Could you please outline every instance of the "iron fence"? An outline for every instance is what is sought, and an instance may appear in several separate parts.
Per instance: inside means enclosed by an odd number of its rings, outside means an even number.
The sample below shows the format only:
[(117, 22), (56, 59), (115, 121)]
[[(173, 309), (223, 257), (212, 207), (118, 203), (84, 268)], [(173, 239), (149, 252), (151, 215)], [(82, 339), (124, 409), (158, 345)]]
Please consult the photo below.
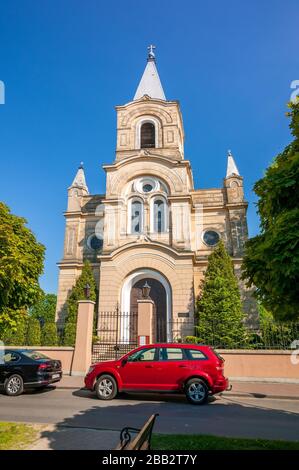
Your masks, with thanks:
[(198, 321), (195, 327), (195, 332), (194, 337), (188, 339), (191, 341), (207, 344), (220, 349), (278, 349), (287, 350), (293, 348), (292, 344), (294, 340), (299, 340), (299, 323), (290, 322), (260, 321), (259, 328), (236, 328), (235, 323), (230, 326), (214, 321)]

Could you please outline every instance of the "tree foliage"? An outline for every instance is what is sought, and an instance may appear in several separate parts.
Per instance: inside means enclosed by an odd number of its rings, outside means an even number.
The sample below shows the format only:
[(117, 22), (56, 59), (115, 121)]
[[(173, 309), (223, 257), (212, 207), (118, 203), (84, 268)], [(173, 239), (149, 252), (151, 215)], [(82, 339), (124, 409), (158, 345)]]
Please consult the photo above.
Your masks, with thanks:
[(86, 298), (85, 292), (85, 288), (88, 283), (90, 290), (90, 300), (96, 301), (97, 297), (97, 292), (96, 285), (92, 269), (90, 263), (86, 261), (83, 266), (81, 274), (78, 278), (67, 300), (67, 313), (65, 330), (64, 335), (64, 345), (69, 346), (74, 346), (76, 337), (76, 325), (77, 321), (78, 301)]
[(9, 207), (0, 201), (0, 330), (4, 330), (7, 327), (15, 327), (26, 309), (35, 303), (41, 295), (41, 290), (39, 284), (39, 277), (42, 273), (43, 269), (44, 255), (45, 250), (44, 246), (37, 241), (33, 233), (26, 225), (26, 220), (11, 213)]
[(245, 339), (245, 329), (243, 323), (244, 316), (237, 279), (234, 274), (232, 261), (225, 248), (224, 244), (221, 240), (218, 245), (211, 254), (208, 259), (208, 266), (201, 287), (201, 294), (197, 304), (198, 325), (196, 329), (198, 341), (226, 347), (234, 347), (238, 344), (243, 344)]
[(257, 205), (261, 223), (261, 234), (248, 240), (243, 265), (243, 279), (247, 280), (248, 286), (256, 286), (256, 295), (263, 305), (273, 313), (275, 319), (284, 320), (299, 320), (299, 207), (298, 203), (299, 185), (299, 101), (289, 104), (290, 110), (288, 114), (291, 118), (290, 128), (295, 139), (275, 159), (266, 171), (265, 176), (255, 183), (254, 190), (259, 199)]
[(78, 301), (86, 298), (85, 292), (85, 288), (87, 284), (90, 286), (90, 300), (96, 301), (97, 296), (96, 285), (92, 269), (90, 264), (87, 260), (83, 265), (82, 271), (75, 284), (67, 300), (67, 314), (66, 323), (76, 323), (77, 319)]
[(41, 330), (40, 323), (37, 319), (31, 318), (29, 318), (27, 322), (27, 335), (26, 340), (27, 338), (26, 344), (29, 346), (36, 346), (41, 345)]
[(55, 314), (56, 308), (57, 298), (56, 294), (42, 294), (42, 296), (29, 310), (29, 315), (34, 318), (41, 319), (45, 322), (55, 322)]
[(41, 341), (42, 346), (54, 346), (58, 345), (58, 338), (56, 324), (53, 322), (46, 322), (42, 328)]

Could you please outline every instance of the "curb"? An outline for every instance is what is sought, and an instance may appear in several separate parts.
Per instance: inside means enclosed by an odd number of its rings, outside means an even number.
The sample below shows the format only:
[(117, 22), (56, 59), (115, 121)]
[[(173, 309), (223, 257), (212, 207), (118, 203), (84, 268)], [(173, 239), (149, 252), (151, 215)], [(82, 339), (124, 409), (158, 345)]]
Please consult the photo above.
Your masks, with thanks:
[(271, 395), (262, 393), (254, 392), (243, 393), (241, 392), (229, 393), (223, 392), (218, 395), (224, 398), (234, 397), (243, 398), (251, 398), (270, 399), (291, 400), (299, 400), (299, 396), (295, 396), (277, 395)]

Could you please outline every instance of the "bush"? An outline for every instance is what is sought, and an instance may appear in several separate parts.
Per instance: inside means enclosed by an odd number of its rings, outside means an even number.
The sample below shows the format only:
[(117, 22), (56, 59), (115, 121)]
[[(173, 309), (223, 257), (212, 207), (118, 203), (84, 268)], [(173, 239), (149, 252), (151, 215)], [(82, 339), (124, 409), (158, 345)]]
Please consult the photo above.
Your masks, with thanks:
[(73, 346), (75, 345), (76, 335), (76, 324), (74, 323), (68, 323), (65, 325), (64, 336), (64, 340), (63, 342), (64, 346)]
[(93, 345), (98, 343), (100, 342), (100, 338), (96, 335), (93, 335), (92, 338), (92, 343)]
[(200, 341), (199, 340), (197, 337), (193, 336), (186, 336), (185, 341), (187, 343), (196, 344)]
[(25, 321), (24, 320), (19, 322), (18, 326), (14, 328), (10, 328), (8, 327), (6, 328), (1, 336), (1, 340), (3, 341), (5, 345), (22, 346), (26, 344), (26, 333), (27, 325)]
[(27, 334), (27, 338), (26, 345), (30, 346), (34, 346), (41, 345), (41, 331), (40, 324), (38, 320), (31, 317), (28, 321)]
[(58, 345), (58, 338), (56, 324), (53, 322), (48, 322), (47, 324), (46, 322), (42, 329), (42, 346), (54, 346)]

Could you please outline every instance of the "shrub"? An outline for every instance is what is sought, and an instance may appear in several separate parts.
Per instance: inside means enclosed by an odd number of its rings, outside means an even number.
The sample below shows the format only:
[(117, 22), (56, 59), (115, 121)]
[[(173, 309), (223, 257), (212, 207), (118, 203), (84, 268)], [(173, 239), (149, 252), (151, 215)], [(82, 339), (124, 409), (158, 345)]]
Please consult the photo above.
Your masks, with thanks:
[(64, 333), (64, 341), (63, 339), (64, 346), (73, 346), (75, 345), (76, 335), (76, 324), (74, 323), (66, 323)]
[(26, 344), (29, 346), (34, 346), (41, 345), (41, 331), (40, 324), (38, 320), (33, 318), (31, 318), (28, 320)]
[(56, 324), (53, 322), (47, 322), (49, 323), (45, 323), (44, 327), (42, 329), (42, 345), (45, 346), (54, 346), (58, 345), (58, 338)]

